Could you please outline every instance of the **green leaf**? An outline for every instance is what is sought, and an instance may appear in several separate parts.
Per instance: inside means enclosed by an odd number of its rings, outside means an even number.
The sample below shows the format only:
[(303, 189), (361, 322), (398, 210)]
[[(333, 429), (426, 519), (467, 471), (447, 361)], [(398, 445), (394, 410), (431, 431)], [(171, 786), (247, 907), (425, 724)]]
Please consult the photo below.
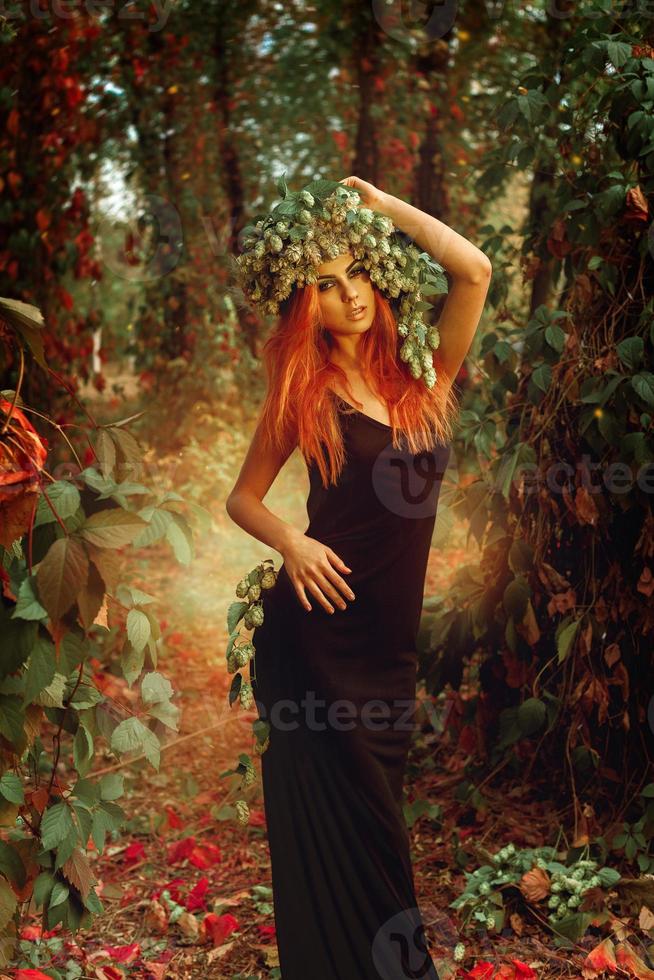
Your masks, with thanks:
[(69, 886), (60, 880), (56, 880), (50, 896), (49, 908), (53, 908), (67, 901), (70, 893)]
[(4, 798), (10, 802), (20, 805), (24, 804), (24, 791), (22, 782), (14, 772), (6, 771), (0, 779), (0, 793)]
[(80, 776), (84, 776), (88, 772), (94, 753), (94, 741), (92, 735), (84, 725), (80, 723), (73, 739), (73, 762)]
[(138, 515), (118, 507), (113, 509), (107, 509), (95, 512), (88, 517), (80, 531), (82, 537), (98, 547), (117, 549), (131, 543), (136, 536), (146, 527), (146, 522)]
[(286, 198), (288, 194), (288, 189), (287, 184), (285, 179), (286, 171), (284, 171), (282, 175), (277, 179), (276, 183), (276, 187), (279, 193), (282, 198)]
[(6, 877), (13, 884), (20, 888), (24, 887), (26, 881), (27, 875), (26, 869), (21, 856), (17, 850), (8, 841), (0, 840), (0, 873)]
[(51, 508), (43, 493), (39, 498), (34, 523), (35, 527), (56, 521), (57, 517), (53, 512), (53, 508), (63, 521), (75, 515), (79, 508), (81, 499), (78, 488), (72, 483), (66, 480), (62, 480), (46, 485), (45, 493), (52, 506)]
[(137, 717), (132, 717), (121, 722), (114, 731), (111, 738), (111, 749), (120, 754), (131, 752), (143, 752), (156, 770), (159, 768), (160, 754), (160, 744), (155, 734), (149, 729)]
[(36, 581), (39, 598), (52, 619), (59, 621), (75, 602), (78, 592), (86, 585), (88, 577), (88, 556), (81, 542), (74, 537), (63, 537), (58, 539), (51, 545), (43, 559), (39, 564), (36, 574)]
[(558, 661), (559, 664), (565, 660), (569, 653), (580, 624), (580, 620), (574, 620), (568, 623), (564, 620), (557, 629), (556, 634)]
[(533, 570), (534, 554), (534, 550), (532, 546), (522, 539), (516, 538), (512, 543), (509, 551), (508, 562), (510, 569), (516, 574), (524, 572), (529, 572)]
[(63, 802), (59, 802), (50, 807), (44, 812), (40, 827), (43, 850), (50, 850), (56, 847), (70, 835), (76, 832), (69, 806)]
[(124, 792), (124, 773), (108, 773), (101, 777), (99, 785), (99, 790), (101, 799), (106, 800), (114, 800), (120, 798)]
[(511, 454), (507, 456), (502, 456), (500, 459), (496, 485), (501, 488), (502, 495), (508, 500), (513, 482), (516, 477), (516, 472), (525, 467), (532, 468), (535, 464), (535, 456), (533, 448), (525, 443), (518, 443)]
[(192, 543), (186, 530), (180, 526), (180, 522), (176, 519), (171, 522), (167, 528), (165, 537), (171, 545), (176, 559), (180, 564), (188, 566), (191, 562), (193, 555)]
[(564, 348), (566, 337), (566, 333), (557, 324), (550, 324), (545, 330), (545, 337), (546, 341), (557, 353), (561, 353)]
[(239, 601), (235, 601), (229, 604), (227, 615), (227, 629), (230, 634), (234, 631), (237, 624), (244, 615), (249, 606), (249, 602)]
[(625, 42), (613, 41), (608, 41), (607, 46), (607, 54), (610, 61), (617, 69), (621, 68), (629, 59), (632, 54), (631, 45)]
[(64, 707), (63, 701), (66, 685), (66, 677), (55, 670), (53, 679), (38, 695), (33, 701), (38, 704), (48, 707)]
[(647, 372), (642, 372), (632, 377), (631, 381), (632, 387), (639, 397), (649, 405), (654, 406), (654, 374)]
[(151, 630), (149, 618), (140, 609), (132, 608), (128, 613), (126, 622), (128, 639), (136, 652), (143, 651), (150, 637)]
[(552, 375), (551, 367), (547, 364), (541, 364), (532, 373), (531, 379), (538, 389), (546, 393), (549, 389), (551, 385)]
[(16, 605), (12, 614), (12, 618), (37, 621), (48, 618), (48, 612), (41, 604), (38, 599), (35, 589), (35, 575), (30, 575), (23, 579), (19, 588)]
[(50, 685), (54, 678), (56, 666), (54, 644), (43, 636), (39, 636), (29, 658), (25, 674), (25, 686), (23, 703), (26, 705), (31, 702), (45, 689)]
[(130, 687), (140, 675), (143, 669), (145, 660), (145, 655), (144, 650), (139, 651), (134, 648), (127, 639), (121, 654), (121, 667), (124, 676), (127, 682)]
[(519, 705), (517, 713), (517, 721), (520, 728), (525, 735), (532, 735), (541, 729), (546, 719), (547, 713), (546, 705), (538, 698), (531, 697)]
[(512, 617), (516, 624), (521, 623), (525, 617), (532, 592), (527, 580), (521, 574), (506, 586), (503, 596), (503, 604), (507, 614)]
[(23, 742), (24, 738), (25, 713), (18, 696), (11, 695), (0, 695), (0, 733), (10, 742), (15, 746)]
[(149, 709), (149, 714), (160, 721), (165, 725), (177, 732), (178, 730), (180, 711), (179, 707), (173, 704), (169, 701), (163, 701), (153, 704)]
[(150, 672), (145, 676), (141, 685), (141, 696), (143, 701), (147, 703), (161, 702), (169, 700), (174, 694), (172, 686), (169, 680), (163, 675), (157, 672)]
[[(17, 897), (12, 888), (9, 882), (4, 879), (0, 879), (0, 930), (3, 932), (13, 917), (18, 901)], [(3, 965), (7, 961), (3, 959)]]
[(616, 350), (621, 361), (630, 370), (635, 370), (644, 357), (644, 342), (642, 337), (638, 336), (633, 336), (625, 339), (616, 345)]

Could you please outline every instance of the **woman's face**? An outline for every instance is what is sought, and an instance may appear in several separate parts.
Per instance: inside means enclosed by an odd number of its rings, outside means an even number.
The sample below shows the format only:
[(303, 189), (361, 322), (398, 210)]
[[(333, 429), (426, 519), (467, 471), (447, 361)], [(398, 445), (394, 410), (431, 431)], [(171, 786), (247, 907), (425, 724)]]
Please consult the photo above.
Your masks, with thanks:
[[(369, 274), (360, 260), (355, 260), (351, 253), (347, 252), (328, 262), (323, 263), (317, 270), (318, 280), (316, 284), (322, 321), (325, 328), (331, 332), (341, 334), (360, 334), (368, 330), (373, 322), (375, 311), (375, 296)], [(365, 307), (361, 315), (356, 317), (351, 316), (352, 312), (361, 307)]]

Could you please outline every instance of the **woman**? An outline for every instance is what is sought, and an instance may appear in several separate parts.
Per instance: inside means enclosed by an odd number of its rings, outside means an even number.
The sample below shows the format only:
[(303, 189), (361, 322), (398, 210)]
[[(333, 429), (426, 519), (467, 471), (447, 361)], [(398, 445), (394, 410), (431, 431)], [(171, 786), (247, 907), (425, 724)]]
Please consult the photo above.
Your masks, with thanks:
[[(274, 587), (264, 594), (265, 622), (254, 631), (251, 679), (259, 715), (270, 723), (269, 743), (261, 758), (279, 958), (283, 980), (372, 980), (438, 976), (426, 945), (414, 890), (408, 834), (402, 811), (403, 780), (415, 706), (416, 640), (436, 506), (457, 407), (452, 386), (477, 328), (489, 284), (491, 263), (478, 248), (436, 219), (352, 175), (340, 183), (357, 191), (374, 235), (351, 234), (352, 213), (345, 220), (337, 198), (315, 202), (316, 184), (301, 194), (298, 226), (300, 250), (284, 216), (294, 213), (292, 200), (253, 230), (250, 297), (283, 296), (278, 324), (263, 349), (270, 383), (259, 423), (226, 508), (235, 523), (284, 557)], [(433, 351), (434, 385), (425, 384), (413, 357), (407, 370), (396, 315), (379, 281), (396, 294), (392, 260), (402, 265), (402, 255), (382, 240), (394, 224), (451, 274), (451, 286), (438, 322), (440, 345)], [(303, 532), (279, 519), (261, 501), (295, 445), (302, 451), (309, 470), (308, 528)], [(375, 264), (387, 256), (386, 279)], [(425, 335), (412, 323), (416, 346)], [(315, 265), (298, 267), (298, 256)]]

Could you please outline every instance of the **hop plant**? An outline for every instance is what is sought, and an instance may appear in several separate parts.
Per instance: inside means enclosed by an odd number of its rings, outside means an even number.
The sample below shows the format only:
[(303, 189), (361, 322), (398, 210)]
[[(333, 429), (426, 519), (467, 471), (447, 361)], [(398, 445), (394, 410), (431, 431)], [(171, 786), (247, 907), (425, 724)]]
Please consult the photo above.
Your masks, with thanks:
[(246, 612), (244, 616), (244, 625), (249, 629), (255, 628), (261, 626), (264, 621), (264, 612), (262, 606), (259, 604), (251, 607)]
[(236, 588), (236, 593), (237, 597), (242, 598), (246, 598), (249, 588), (249, 584), (248, 579), (244, 577), (244, 578), (240, 580)]
[[(361, 205), (360, 194), (336, 182), (316, 180), (298, 193), (285, 193), (283, 217), (276, 209), (245, 229), (242, 238), (244, 252), (236, 258), (237, 274), (244, 293), (265, 314), (278, 315), (280, 302), (289, 296), (293, 287), (315, 284), (317, 277), (316, 269), (321, 263), (349, 250), (365, 264), (375, 285), (389, 298), (406, 297), (411, 303), (402, 309), (397, 322), (398, 335), (405, 338), (411, 334), (411, 320), (422, 320), (422, 314), (412, 315), (412, 304), (419, 298), (421, 285), (426, 282), (446, 289), (446, 283), (441, 267), (424, 252), (420, 251), (397, 234), (392, 221), (387, 217)], [(435, 349), (436, 334), (427, 331), (424, 326), (415, 337), (415, 359), (409, 363), (412, 376), (422, 377), (427, 387), (431, 389), (437, 380), (433, 365), (423, 354), (428, 348)], [(285, 245), (281, 238), (291, 239)]]
[(249, 588), (247, 593), (247, 597), (249, 601), (255, 601), (260, 598), (261, 590), (260, 584), (254, 582)]
[(242, 707), (247, 710), (251, 707), (254, 701), (252, 687), (249, 682), (244, 681), (241, 685), (239, 696), (240, 702)]
[(248, 762), (245, 767), (245, 771), (243, 775), (243, 779), (242, 784), (244, 788), (249, 786), (256, 781), (256, 771), (253, 766)]
[(273, 570), (269, 570), (263, 573), (260, 585), (262, 589), (268, 589), (272, 588), (275, 584), (276, 580), (276, 575)]
[(239, 669), (240, 668), (245, 667), (249, 663), (250, 659), (250, 655), (247, 649), (243, 646), (235, 649), (233, 656), (234, 661)]
[(248, 803), (244, 800), (239, 800), (235, 802), (235, 808), (238, 821), (244, 825), (248, 824), (250, 813)]

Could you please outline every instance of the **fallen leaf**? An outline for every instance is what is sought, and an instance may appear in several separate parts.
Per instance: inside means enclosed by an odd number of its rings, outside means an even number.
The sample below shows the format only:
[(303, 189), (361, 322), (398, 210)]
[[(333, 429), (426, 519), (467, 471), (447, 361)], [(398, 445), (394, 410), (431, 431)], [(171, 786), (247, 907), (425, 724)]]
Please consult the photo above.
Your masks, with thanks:
[(542, 869), (538, 867), (534, 867), (523, 875), (518, 884), (518, 886), (527, 900), (534, 903), (539, 901), (546, 897), (550, 892), (551, 881), (549, 875)]

